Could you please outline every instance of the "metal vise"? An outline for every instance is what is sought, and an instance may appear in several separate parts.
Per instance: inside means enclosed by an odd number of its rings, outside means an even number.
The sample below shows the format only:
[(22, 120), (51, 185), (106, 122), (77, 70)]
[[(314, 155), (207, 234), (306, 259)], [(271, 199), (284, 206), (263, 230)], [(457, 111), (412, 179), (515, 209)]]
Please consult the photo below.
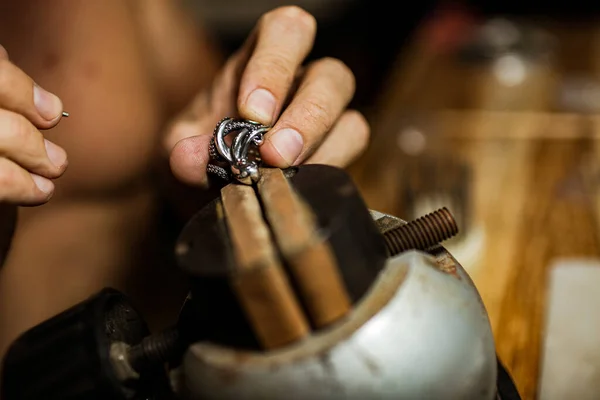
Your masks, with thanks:
[[(143, 320), (122, 294), (108, 290), (24, 334), (10, 349), (4, 364), (3, 392), (5, 400), (28, 399), (280, 399), (519, 399), (513, 384), (497, 359), (488, 316), (477, 291), (464, 269), (439, 243), (458, 232), (449, 211), (443, 209), (408, 224), (397, 218), (368, 210), (350, 178), (338, 168), (310, 165), (288, 170), (264, 169), (255, 187), (232, 183), (221, 190), (221, 196), (202, 209), (183, 229), (175, 250), (180, 268), (190, 277), (190, 294), (172, 330), (150, 336), (143, 328)], [(58, 357), (56, 349), (67, 345), (78, 350), (75, 357)]]

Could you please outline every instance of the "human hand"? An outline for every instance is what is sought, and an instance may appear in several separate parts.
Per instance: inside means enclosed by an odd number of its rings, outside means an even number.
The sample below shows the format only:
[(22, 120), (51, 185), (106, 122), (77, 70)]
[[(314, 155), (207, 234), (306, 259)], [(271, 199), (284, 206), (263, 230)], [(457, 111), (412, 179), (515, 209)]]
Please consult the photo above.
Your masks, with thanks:
[(45, 139), (39, 130), (54, 127), (62, 117), (62, 104), (59, 98), (37, 86), (31, 78), (9, 61), (8, 55), (4, 48), (0, 45), (0, 266), (10, 237), (14, 223), (14, 206), (33, 206), (43, 204), (50, 199), (54, 191), (54, 184), (52, 180), (61, 176), (67, 165), (66, 151)]
[(0, 45), (0, 203), (27, 206), (33, 206), (43, 204), (51, 198), (55, 187), (52, 180), (61, 176), (67, 165), (67, 156), (65, 150), (45, 139), (39, 129), (53, 128), (62, 117), (62, 103), (59, 98), (36, 85), (30, 77), (9, 61), (6, 51)]
[(330, 58), (319, 59), (303, 67), (302, 63), (312, 49), (316, 31), (316, 22), (313, 16), (298, 7), (287, 6), (273, 10), (262, 17), (243, 47), (229, 59), (209, 90), (199, 94), (191, 105), (171, 124), (165, 137), (165, 146), (170, 155), (171, 168), (176, 177), (190, 185), (207, 185), (206, 167), (209, 160), (208, 149), (213, 130), (218, 121), (227, 116), (250, 119), (272, 127), (266, 135), (260, 149), (262, 160), (269, 165), (283, 168), (302, 163), (316, 163), (345, 166), (363, 151), (368, 141), (370, 127), (360, 112), (345, 109), (354, 95), (355, 85), (353, 73), (340, 61)]

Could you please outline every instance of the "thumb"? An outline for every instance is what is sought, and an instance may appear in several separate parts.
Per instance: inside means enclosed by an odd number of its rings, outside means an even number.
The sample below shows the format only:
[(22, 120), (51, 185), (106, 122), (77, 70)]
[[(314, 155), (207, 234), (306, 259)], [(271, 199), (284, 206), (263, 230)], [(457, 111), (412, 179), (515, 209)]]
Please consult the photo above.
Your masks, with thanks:
[(208, 186), (208, 179), (206, 170), (209, 159), (209, 155), (208, 150), (211, 138), (211, 135), (200, 135), (183, 139), (176, 143), (170, 155), (170, 164), (172, 172), (176, 178), (185, 183), (192, 185), (206, 187)]
[(39, 129), (47, 129), (53, 127), (58, 123), (62, 115), (63, 107), (61, 100), (55, 95), (43, 89), (37, 84), (24, 72), (7, 59), (5, 52), (0, 51), (0, 107), (24, 116)]

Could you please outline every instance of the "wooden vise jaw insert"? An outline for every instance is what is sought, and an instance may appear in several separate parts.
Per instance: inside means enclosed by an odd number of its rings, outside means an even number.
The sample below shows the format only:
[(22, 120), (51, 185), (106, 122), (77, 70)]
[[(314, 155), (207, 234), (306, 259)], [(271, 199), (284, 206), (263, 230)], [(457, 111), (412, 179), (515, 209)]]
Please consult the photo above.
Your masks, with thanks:
[[(328, 243), (322, 238), (312, 211), (294, 191), (280, 169), (262, 169), (257, 193), (251, 186), (231, 184), (222, 189), (221, 196), (238, 268), (233, 277), (235, 291), (263, 346), (269, 348), (300, 339), (308, 333), (311, 323), (316, 328), (324, 327), (347, 313), (351, 307), (351, 301), (345, 288), (334, 257)], [(301, 307), (305, 305), (306, 315)]]
[[(259, 347), (266, 349), (277, 348), (304, 338), (313, 331), (325, 328), (347, 315), (353, 304), (366, 290), (385, 262), (385, 244), (351, 180), (341, 170), (331, 167), (313, 165), (300, 167), (288, 178), (281, 169), (261, 169), (261, 178), (255, 187), (234, 183), (222, 188), (220, 197), (195, 217), (183, 231), (179, 241), (184, 251), (178, 252), (179, 264), (199, 285), (192, 293), (192, 298), (205, 303), (212, 302), (214, 307), (224, 304), (236, 303)], [(214, 286), (204, 284), (203, 277), (210, 276), (214, 283), (216, 275), (227, 281), (228, 294), (224, 297), (215, 291)], [(209, 322), (204, 311), (203, 324), (219, 323), (217, 318), (233, 318), (233, 314), (216, 316), (218, 312), (208, 310)]]

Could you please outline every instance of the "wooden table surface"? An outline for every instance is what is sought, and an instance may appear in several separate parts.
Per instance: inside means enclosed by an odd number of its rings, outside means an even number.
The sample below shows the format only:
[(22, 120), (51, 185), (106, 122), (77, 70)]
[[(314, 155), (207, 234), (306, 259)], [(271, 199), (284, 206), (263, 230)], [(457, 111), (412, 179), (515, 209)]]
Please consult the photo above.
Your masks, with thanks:
[(542, 26), (556, 37), (553, 58), (525, 63), (525, 78), (523, 65), (510, 58), (501, 61), (522, 74), (507, 83), (498, 63), (472, 64), (461, 62), (454, 52), (442, 51), (431, 43), (429, 30), (418, 32), (412, 44), (400, 55), (385, 90), (370, 116), (373, 129), (372, 143), (366, 154), (350, 169), (371, 208), (409, 219), (445, 205), (455, 214), (463, 231), (448, 247), (471, 275), (482, 296), (490, 317), (500, 358), (513, 375), (523, 399), (537, 399), (549, 265), (558, 257), (600, 256), (598, 213), (600, 201), (598, 196), (600, 143), (600, 110), (565, 105), (560, 99), (564, 85), (576, 76), (594, 79), (600, 78), (600, 31), (591, 24), (570, 24), (545, 21)]

